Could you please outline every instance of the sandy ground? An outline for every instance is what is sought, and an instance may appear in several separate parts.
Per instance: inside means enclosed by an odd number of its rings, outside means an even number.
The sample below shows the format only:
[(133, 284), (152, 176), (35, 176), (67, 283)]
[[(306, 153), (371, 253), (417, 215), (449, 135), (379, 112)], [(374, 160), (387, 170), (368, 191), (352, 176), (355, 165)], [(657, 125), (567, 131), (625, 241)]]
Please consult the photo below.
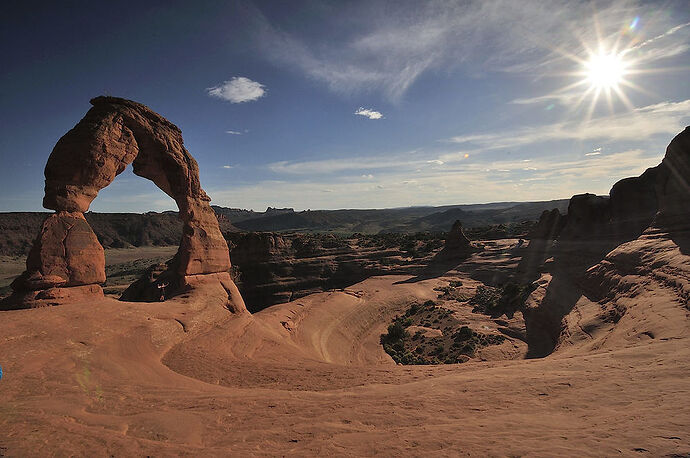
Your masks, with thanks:
[[(456, 271), (428, 279), (399, 276), (373, 277), (343, 290), (315, 294), (253, 314), (231, 314), (225, 307), (220, 286), (209, 285), (164, 303), (126, 303), (113, 300), (0, 313), (0, 364), (4, 370), (0, 386), (0, 455), (13, 456), (172, 456), (430, 455), (453, 456), (666, 456), (690, 454), (690, 348), (685, 326), (675, 334), (596, 349), (577, 343), (544, 359), (474, 360), (464, 364), (433, 366), (396, 366), (377, 341), (392, 318), (414, 302), (437, 298), (435, 287), (446, 285), (451, 278), (473, 286), (468, 274)], [(510, 357), (524, 350), (516, 341)], [(457, 312), (471, 318), (468, 311), (458, 306)]]

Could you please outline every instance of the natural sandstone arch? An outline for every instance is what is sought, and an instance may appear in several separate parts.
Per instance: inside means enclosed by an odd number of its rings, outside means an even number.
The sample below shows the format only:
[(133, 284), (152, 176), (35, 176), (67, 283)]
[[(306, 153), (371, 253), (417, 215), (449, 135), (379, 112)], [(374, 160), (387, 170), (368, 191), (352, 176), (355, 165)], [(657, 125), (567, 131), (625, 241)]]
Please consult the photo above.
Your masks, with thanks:
[[(198, 164), (184, 147), (180, 129), (144, 105), (124, 99), (104, 96), (91, 99), (92, 107), (81, 121), (57, 142), (47, 162), (45, 170), (45, 195), (42, 206), (57, 211), (46, 219), (27, 259), (27, 270), (13, 282), (12, 308), (24, 308), (57, 304), (83, 296), (103, 295), (100, 283), (105, 282), (104, 251), (83, 215), (100, 190), (107, 186), (131, 163), (135, 174), (149, 179), (176, 201), (183, 224), (183, 235), (177, 255), (169, 270), (178, 280), (177, 285), (199, 284), (200, 279), (190, 277), (208, 274), (227, 273), (231, 266), (227, 244), (220, 231), (216, 216), (209, 204), (210, 199), (200, 186)], [(237, 290), (229, 276), (215, 275), (232, 294)]]

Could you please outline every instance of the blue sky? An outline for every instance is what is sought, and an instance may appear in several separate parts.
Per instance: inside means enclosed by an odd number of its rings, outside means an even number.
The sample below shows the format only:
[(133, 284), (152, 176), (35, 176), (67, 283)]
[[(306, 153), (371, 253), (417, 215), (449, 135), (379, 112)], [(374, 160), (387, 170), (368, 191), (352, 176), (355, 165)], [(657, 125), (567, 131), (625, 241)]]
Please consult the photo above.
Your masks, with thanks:
[[(368, 208), (556, 199), (583, 192), (607, 193), (614, 181), (658, 164), (670, 139), (690, 122), (690, 9), (686, 0), (665, 2), (605, 1), (598, 2), (489, 0), (453, 2), (384, 1), (224, 2), (12, 2), (3, 8), (0, 119), (0, 212), (41, 210), (44, 165), (54, 145), (89, 109), (89, 99), (105, 93), (142, 102), (181, 127), (187, 148), (200, 164), (202, 185), (216, 205), (264, 210), (267, 206), (290, 206), (299, 209)], [(152, 184), (127, 170), (97, 196), (91, 211), (140, 211), (174, 209), (175, 203)], [(608, 99), (604, 88), (596, 100), (592, 72), (587, 70), (592, 55), (613, 53), (626, 71)]]

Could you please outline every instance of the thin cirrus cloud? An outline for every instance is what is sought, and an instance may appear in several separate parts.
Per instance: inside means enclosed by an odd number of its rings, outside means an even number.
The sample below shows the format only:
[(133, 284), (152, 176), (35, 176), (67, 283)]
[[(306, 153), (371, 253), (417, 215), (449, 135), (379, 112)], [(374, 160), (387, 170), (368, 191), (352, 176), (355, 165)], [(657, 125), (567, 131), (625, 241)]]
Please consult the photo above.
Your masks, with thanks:
[(265, 95), (266, 91), (264, 85), (245, 77), (234, 77), (220, 84), (206, 89), (208, 95), (228, 101), (232, 103), (242, 103), (257, 100)]
[[(661, 134), (674, 135), (682, 130), (690, 117), (690, 99), (678, 102), (663, 102), (638, 108), (632, 111), (613, 116), (597, 118), (585, 122), (577, 121), (567, 121), (532, 127), (518, 128), (505, 132), (472, 134), (453, 137), (446, 141), (453, 143), (476, 145), (478, 151), (483, 151), (510, 148), (550, 141), (567, 140), (593, 140), (602, 139), (612, 141), (643, 141), (654, 135)], [(458, 154), (451, 154), (439, 157), (441, 160), (458, 159)]]
[[(228, 205), (239, 200), (249, 207), (258, 209), (267, 205), (289, 206), (299, 202), (302, 208), (371, 208), (371, 192), (377, 192), (376, 207), (396, 207), (414, 205), (435, 205), (484, 202), (503, 200), (517, 201), (542, 200), (547, 196), (567, 198), (581, 192), (607, 193), (613, 183), (621, 178), (638, 175), (648, 167), (658, 165), (662, 155), (651, 156), (638, 149), (622, 151), (605, 156), (583, 157), (566, 160), (553, 156), (530, 160), (530, 170), (525, 170), (524, 162), (519, 160), (498, 160), (487, 164), (469, 163), (459, 167), (442, 170), (429, 167), (410, 180), (409, 169), (402, 166), (384, 170), (371, 179), (366, 175), (321, 178), (313, 174), (302, 180), (267, 180), (256, 183), (238, 184), (210, 190), (215, 202)], [(332, 191), (325, 197), (324, 190)]]
[(359, 107), (354, 113), (355, 115), (359, 115), (365, 117), (369, 119), (374, 120), (382, 119), (383, 117), (382, 113), (381, 112), (370, 109), (369, 108)]
[[(369, 170), (377, 170), (382, 175), (389, 174), (431, 173), (440, 178), (444, 174), (496, 172), (539, 172), (540, 177), (531, 177), (530, 180), (547, 180), (546, 173), (556, 174), (560, 167), (562, 173), (568, 170), (583, 177), (594, 173), (584, 161), (598, 160), (597, 164), (602, 164), (601, 157), (602, 148), (598, 147), (585, 154), (580, 163), (575, 150), (570, 155), (573, 159), (569, 162), (567, 153), (553, 162), (542, 159), (522, 159), (513, 163), (509, 161), (494, 162), (478, 153), (502, 149), (531, 148), (535, 145), (551, 141), (568, 140), (588, 140), (611, 141), (621, 140), (646, 142), (652, 136), (671, 137), (684, 128), (690, 112), (690, 99), (679, 102), (667, 102), (641, 107), (633, 111), (615, 116), (596, 118), (589, 121), (583, 126), (576, 122), (562, 122), (526, 128), (518, 128), (498, 133), (482, 133), (465, 135), (452, 138), (446, 144), (460, 143), (472, 145), (469, 150), (465, 145), (460, 152), (437, 153), (432, 150), (416, 150), (400, 153), (391, 153), (369, 157), (345, 157), (306, 161), (284, 161), (271, 163), (267, 166), (273, 173), (292, 176), (305, 175), (337, 174), (341, 177), (367, 177)], [(625, 161), (632, 153), (622, 156), (616, 161), (607, 160), (608, 170), (618, 167), (619, 176), (635, 175), (641, 152), (636, 150), (634, 154), (636, 159), (631, 162)], [(476, 156), (475, 162), (468, 162), (469, 152)]]
[[(542, 74), (547, 71), (561, 72), (571, 70), (572, 64), (559, 50), (565, 50), (581, 57), (586, 53), (584, 44), (592, 48), (594, 35), (578, 35), (573, 27), (564, 27), (563, 23), (596, 25), (604, 38), (620, 33), (621, 26), (629, 23), (631, 17), (640, 16), (646, 19), (640, 44), (634, 50), (647, 62), (679, 54), (687, 49), (690, 26), (674, 23), (673, 18), (654, 14), (655, 6), (642, 4), (634, 0), (617, 0), (598, 2), (594, 10), (589, 2), (570, 2), (563, 0), (470, 0), (463, 2), (411, 2), (411, 7), (392, 10), (377, 2), (372, 2), (353, 13), (351, 9), (335, 6), (323, 20), (338, 38), (330, 41), (315, 40), (303, 30), (283, 28), (267, 19), (259, 9), (252, 10), (261, 55), (275, 63), (303, 73), (313, 79), (324, 83), (334, 92), (346, 94), (354, 92), (381, 91), (393, 102), (399, 101), (420, 76), (426, 72), (451, 70), (460, 68), (472, 75), (498, 71), (515, 73)], [(349, 15), (350, 21), (338, 20), (344, 15)]]

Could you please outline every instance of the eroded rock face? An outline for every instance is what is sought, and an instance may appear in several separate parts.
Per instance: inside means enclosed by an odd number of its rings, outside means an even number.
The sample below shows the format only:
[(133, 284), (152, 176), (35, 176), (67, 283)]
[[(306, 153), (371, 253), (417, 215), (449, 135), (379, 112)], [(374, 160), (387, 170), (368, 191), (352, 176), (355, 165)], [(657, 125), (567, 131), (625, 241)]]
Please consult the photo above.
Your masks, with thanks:
[(559, 209), (555, 208), (551, 210), (544, 210), (542, 213), (538, 222), (530, 232), (528, 235), (528, 239), (553, 240), (558, 237), (566, 222), (566, 217), (560, 213)]
[(17, 278), (13, 284), (14, 290), (39, 290), (59, 286), (75, 286), (104, 283), (105, 279), (105, 262), (104, 251), (93, 231), (86, 221), (82, 213), (78, 212), (59, 212), (48, 217), (43, 224), (40, 234), (35, 241), (27, 259), (27, 271), (21, 276)]
[(226, 272), (231, 268), (227, 244), (220, 230), (217, 218), (209, 204), (210, 199), (200, 186), (198, 165), (183, 145), (182, 135), (179, 128), (145, 106), (132, 101), (111, 97), (98, 97), (91, 100), (92, 107), (81, 121), (58, 141), (49, 158), (45, 170), (45, 196), (42, 205), (57, 212), (46, 220), (27, 260), (27, 271), (12, 284), (17, 294), (57, 287), (63, 288), (88, 285), (96, 285), (105, 281), (104, 258), (103, 250), (83, 215), (100, 190), (108, 185), (131, 163), (135, 174), (151, 180), (177, 202), (183, 224), (183, 233), (179, 251), (170, 269), (179, 277)]
[[(544, 285), (534, 292), (524, 314), (529, 334), (547, 337), (534, 339), (548, 344), (539, 349), (535, 347), (533, 356), (549, 354), (558, 344), (578, 338), (594, 339), (596, 330), (606, 329), (629, 316), (644, 317), (657, 312), (668, 325), (652, 333), (661, 335), (676, 327), (678, 320), (667, 318), (678, 314), (677, 306), (690, 304), (690, 273), (687, 266), (690, 253), (690, 126), (671, 141), (661, 164), (644, 172), (641, 176), (621, 180), (612, 187), (609, 197), (588, 194), (576, 195), (571, 200), (564, 227), (552, 242), (546, 243), (540, 232), (532, 238), (520, 265), (526, 281), (538, 279)], [(538, 226), (548, 227), (548, 216), (544, 216)], [(625, 325), (618, 326), (630, 335), (635, 333)], [(656, 304), (653, 309), (646, 304)]]
[(473, 252), (478, 250), (470, 241), (463, 232), (461, 221), (456, 220), (451, 228), (445, 241), (444, 248), (437, 254), (437, 259), (442, 260), (460, 259), (465, 258)]
[(686, 232), (690, 230), (690, 224), (687, 224), (690, 212), (690, 125), (672, 140), (668, 147), (656, 178), (656, 190), (659, 206), (658, 225), (665, 225), (672, 226), (672, 229)]

